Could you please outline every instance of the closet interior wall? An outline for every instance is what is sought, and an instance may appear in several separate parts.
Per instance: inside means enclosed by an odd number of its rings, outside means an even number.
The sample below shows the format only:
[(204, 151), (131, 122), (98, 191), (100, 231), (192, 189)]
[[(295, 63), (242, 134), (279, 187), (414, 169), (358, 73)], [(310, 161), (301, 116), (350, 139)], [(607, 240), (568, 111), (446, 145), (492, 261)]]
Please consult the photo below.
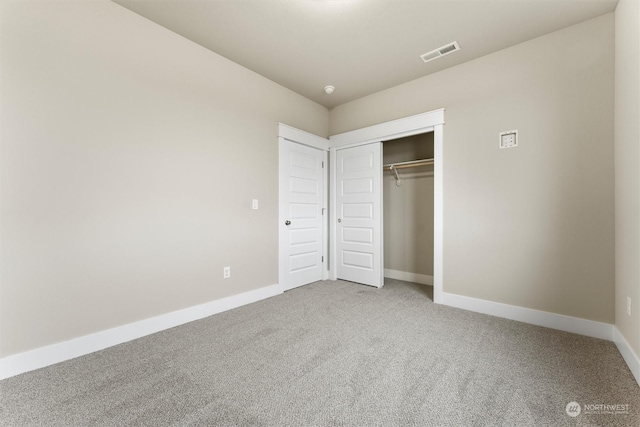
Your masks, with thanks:
[[(384, 259), (385, 277), (421, 282), (425, 284), (432, 284), (433, 273), (434, 243), (434, 184), (433, 165), (397, 169), (401, 185), (397, 186), (396, 172), (385, 170), (383, 174), (384, 233)], [(433, 132), (383, 142), (383, 165), (409, 161), (434, 158)]]

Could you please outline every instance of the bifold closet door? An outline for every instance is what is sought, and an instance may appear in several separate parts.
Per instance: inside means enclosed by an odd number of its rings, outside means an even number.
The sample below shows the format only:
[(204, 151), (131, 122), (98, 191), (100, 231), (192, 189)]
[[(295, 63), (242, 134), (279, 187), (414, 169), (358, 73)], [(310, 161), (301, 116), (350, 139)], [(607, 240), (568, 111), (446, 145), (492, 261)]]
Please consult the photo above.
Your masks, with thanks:
[(382, 180), (382, 143), (378, 142), (336, 151), (336, 220), (337, 278), (378, 287), (383, 285), (382, 201), (381, 184)]

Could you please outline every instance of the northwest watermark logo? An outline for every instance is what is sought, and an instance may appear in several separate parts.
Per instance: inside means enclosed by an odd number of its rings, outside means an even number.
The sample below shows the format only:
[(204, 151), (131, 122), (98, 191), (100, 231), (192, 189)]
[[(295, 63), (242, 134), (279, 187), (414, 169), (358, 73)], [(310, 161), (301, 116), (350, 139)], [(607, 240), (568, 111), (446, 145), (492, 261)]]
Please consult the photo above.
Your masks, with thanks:
[(629, 414), (629, 404), (603, 404), (599, 403), (595, 404), (585, 404), (581, 405), (577, 402), (573, 401), (568, 403), (565, 408), (567, 415), (571, 417), (576, 417), (581, 414), (588, 415), (625, 415)]
[(565, 410), (567, 414), (571, 417), (576, 417), (580, 414), (582, 409), (581, 408), (580, 404), (576, 402), (569, 402), (566, 406)]

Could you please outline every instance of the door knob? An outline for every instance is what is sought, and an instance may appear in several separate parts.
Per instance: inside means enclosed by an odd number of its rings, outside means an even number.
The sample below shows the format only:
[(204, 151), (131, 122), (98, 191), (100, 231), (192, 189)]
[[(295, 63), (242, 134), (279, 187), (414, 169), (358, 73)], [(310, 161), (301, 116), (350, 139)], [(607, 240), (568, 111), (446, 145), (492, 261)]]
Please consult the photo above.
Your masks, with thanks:
[(285, 223), (286, 227), (287, 226), (291, 224), (291, 221), (290, 220), (286, 220)]
[(337, 221), (339, 223), (341, 223), (341, 219), (339, 217)]

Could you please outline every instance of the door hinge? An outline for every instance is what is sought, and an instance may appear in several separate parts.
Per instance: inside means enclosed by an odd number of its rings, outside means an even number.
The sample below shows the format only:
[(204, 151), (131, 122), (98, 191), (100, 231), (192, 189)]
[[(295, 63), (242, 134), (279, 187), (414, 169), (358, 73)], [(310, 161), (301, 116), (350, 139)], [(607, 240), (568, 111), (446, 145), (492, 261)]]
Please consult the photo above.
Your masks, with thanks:
[(320, 162), (322, 163), (322, 168), (324, 168), (324, 161)]
[(320, 257), (322, 258), (322, 262), (324, 262), (324, 256)]

